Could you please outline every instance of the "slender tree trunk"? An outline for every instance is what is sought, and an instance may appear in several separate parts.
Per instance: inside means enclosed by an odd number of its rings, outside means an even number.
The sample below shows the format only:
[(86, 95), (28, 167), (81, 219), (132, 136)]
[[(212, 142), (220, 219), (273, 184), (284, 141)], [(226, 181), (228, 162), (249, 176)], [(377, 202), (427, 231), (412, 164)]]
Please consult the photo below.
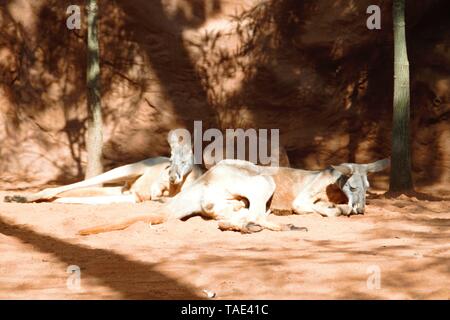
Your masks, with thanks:
[(405, 28), (405, 0), (393, 0), (393, 7), (394, 43), (394, 88), (393, 111), (392, 148), (391, 160), (390, 183), (389, 191), (395, 193), (413, 191), (413, 185), (411, 171), (410, 134), (409, 124), (410, 120), (410, 87), (409, 64), (407, 52)]
[(101, 108), (100, 83), (99, 46), (98, 37), (98, 9), (96, 0), (87, 0), (88, 12), (88, 39), (87, 68), (87, 90), (88, 118), (87, 143), (87, 157), (86, 178), (87, 178), (103, 173), (102, 160), (103, 135), (102, 133), (102, 112)]

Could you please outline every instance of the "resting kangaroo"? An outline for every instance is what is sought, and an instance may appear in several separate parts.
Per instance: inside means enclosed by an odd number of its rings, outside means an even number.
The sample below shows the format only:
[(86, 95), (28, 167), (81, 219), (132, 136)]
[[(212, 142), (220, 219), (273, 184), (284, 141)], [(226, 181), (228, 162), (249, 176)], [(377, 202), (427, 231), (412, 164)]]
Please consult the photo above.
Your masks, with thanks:
[(298, 214), (307, 213), (318, 213), (324, 216), (334, 216), (356, 214), (363, 214), (365, 210), (366, 196), (366, 192), (370, 185), (366, 174), (385, 170), (390, 164), (390, 159), (384, 159), (367, 164), (345, 163), (335, 166), (330, 166), (324, 170), (314, 171), (286, 168), (281, 168), (277, 171), (275, 167), (266, 169), (274, 172), (273, 176), (277, 185), (277, 189), (272, 200), (271, 209), (274, 211), (283, 211), (288, 210)]
[[(171, 158), (159, 157), (146, 159), (135, 163), (119, 167), (94, 177), (72, 184), (54, 188), (49, 188), (28, 196), (5, 196), (5, 202), (32, 202), (45, 200), (64, 203), (102, 204), (107, 203), (128, 202), (132, 203), (159, 198), (163, 196), (172, 196), (190, 184), (204, 172), (200, 167), (194, 164), (194, 158), (190, 142), (184, 140), (172, 130), (167, 138), (171, 149)], [(100, 184), (126, 182), (125, 187), (92, 187)]]
[[(279, 210), (288, 209), (296, 213), (316, 212), (326, 216), (337, 216), (341, 214), (363, 213), (365, 206), (365, 194), (368, 187), (367, 173), (383, 170), (389, 165), (389, 160), (385, 159), (369, 164), (360, 164), (346, 163), (319, 171), (311, 171), (280, 167), (267, 167), (259, 166), (243, 160), (223, 160), (204, 174), (191, 185), (172, 198), (169, 202), (158, 209), (156, 213), (133, 218), (117, 223), (81, 230), (78, 234), (85, 235), (124, 229), (138, 221), (142, 221), (153, 224), (158, 224), (170, 219), (183, 219), (195, 214), (217, 220), (220, 230), (232, 230), (247, 233), (255, 232), (265, 229), (280, 231), (302, 229), (291, 225), (278, 224), (268, 221), (267, 217), (272, 210)], [(333, 205), (327, 196), (327, 187), (334, 184), (347, 196), (348, 201), (346, 205)]]

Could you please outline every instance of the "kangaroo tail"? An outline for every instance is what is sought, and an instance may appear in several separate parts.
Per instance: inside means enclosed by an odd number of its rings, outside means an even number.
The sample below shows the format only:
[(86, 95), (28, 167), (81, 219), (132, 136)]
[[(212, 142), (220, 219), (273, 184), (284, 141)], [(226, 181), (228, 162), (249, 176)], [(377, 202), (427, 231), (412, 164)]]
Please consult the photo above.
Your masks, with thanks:
[(84, 236), (101, 233), (113, 231), (123, 230), (127, 228), (133, 224), (141, 221), (152, 224), (160, 224), (166, 221), (166, 217), (162, 215), (144, 215), (128, 219), (123, 221), (115, 224), (107, 224), (81, 230), (77, 233)]

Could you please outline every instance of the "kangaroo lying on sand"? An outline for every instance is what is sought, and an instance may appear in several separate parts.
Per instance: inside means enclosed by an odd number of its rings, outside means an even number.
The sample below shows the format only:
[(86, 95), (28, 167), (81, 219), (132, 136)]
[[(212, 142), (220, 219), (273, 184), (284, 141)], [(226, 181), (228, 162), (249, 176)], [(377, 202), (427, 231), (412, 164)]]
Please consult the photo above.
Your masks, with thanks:
[[(172, 130), (167, 138), (171, 148), (171, 158), (161, 157), (150, 158), (135, 163), (122, 166), (99, 175), (73, 184), (54, 188), (49, 188), (28, 196), (5, 196), (5, 202), (32, 202), (45, 200), (62, 203), (99, 204), (126, 202), (134, 203), (149, 200), (154, 200), (164, 196), (173, 196), (201, 176), (203, 169), (199, 166), (194, 164), (194, 158), (190, 142), (184, 141)], [(100, 184), (126, 182), (125, 187), (92, 187)]]
[[(363, 213), (365, 206), (365, 194), (368, 187), (367, 173), (383, 170), (389, 165), (389, 160), (385, 159), (369, 164), (360, 164), (346, 163), (319, 171), (311, 171), (279, 167), (269, 167), (259, 166), (243, 160), (223, 160), (206, 172), (191, 185), (180, 192), (160, 208), (155, 213), (133, 218), (117, 223), (81, 230), (79, 235), (86, 235), (124, 229), (138, 221), (154, 224), (162, 223), (168, 219), (183, 219), (195, 214), (217, 220), (220, 229), (238, 231), (245, 233), (251, 233), (267, 229), (275, 231), (298, 230), (305, 230), (289, 224), (279, 224), (268, 221), (267, 217), (272, 210), (290, 210), (296, 213), (306, 213), (315, 212), (325, 216), (337, 216), (342, 214)], [(348, 201), (343, 205), (337, 205), (331, 202), (327, 193), (329, 185), (336, 185), (345, 195)]]

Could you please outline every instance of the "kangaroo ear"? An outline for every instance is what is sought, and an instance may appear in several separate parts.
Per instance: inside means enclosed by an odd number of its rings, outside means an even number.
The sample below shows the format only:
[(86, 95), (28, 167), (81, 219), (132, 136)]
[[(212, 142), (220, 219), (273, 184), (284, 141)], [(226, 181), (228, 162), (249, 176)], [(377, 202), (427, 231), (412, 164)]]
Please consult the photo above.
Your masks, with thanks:
[(364, 166), (367, 172), (378, 172), (383, 170), (390, 166), (390, 158), (384, 158), (386, 159), (379, 160), (372, 163), (366, 164)]
[(332, 165), (332, 168), (338, 171), (344, 175), (349, 176), (353, 174), (354, 170), (355, 169), (351, 166), (346, 164), (342, 164), (340, 165)]

